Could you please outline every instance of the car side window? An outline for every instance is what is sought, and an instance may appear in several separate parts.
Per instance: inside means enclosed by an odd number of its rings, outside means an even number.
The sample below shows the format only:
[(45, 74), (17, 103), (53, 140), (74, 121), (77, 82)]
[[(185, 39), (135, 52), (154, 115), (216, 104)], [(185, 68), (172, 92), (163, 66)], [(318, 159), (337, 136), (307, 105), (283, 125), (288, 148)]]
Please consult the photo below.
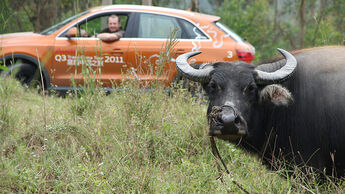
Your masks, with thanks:
[(177, 29), (176, 38), (181, 38), (181, 34), (182, 34), (181, 28), (178, 23), (176, 18), (173, 17), (154, 14), (140, 14), (139, 19), (140, 19), (138, 33), (138, 38), (163, 38), (165, 39), (169, 37), (171, 33), (175, 28)]
[[(107, 28), (107, 23), (109, 15), (105, 15), (103, 16), (94, 18), (89, 21), (87, 21), (81, 25), (80, 24), (80, 29), (82, 29), (86, 31), (90, 36), (94, 36), (99, 33), (100, 33), (105, 29)], [(125, 28), (127, 24), (128, 19), (128, 15), (117, 15), (120, 19), (121, 25), (121, 29), (125, 30)], [(114, 15), (116, 15), (115, 13)]]
[(208, 39), (207, 37), (201, 30), (191, 23), (185, 20), (181, 19), (179, 19), (179, 21), (183, 27), (184, 37), (182, 38), (189, 39)]
[[(88, 18), (80, 23), (76, 25), (76, 26), (78, 30), (78, 37), (83, 38), (91, 37), (95, 37), (97, 33), (98, 34), (101, 33), (103, 30), (107, 28), (107, 23), (109, 15), (107, 14), (108, 15), (103, 15), (90, 18)], [(125, 30), (125, 29), (127, 25), (128, 17), (129, 19), (128, 15), (124, 15), (118, 15), (119, 19), (120, 18), (121, 25), (121, 29)], [(66, 36), (66, 34), (62, 35), (65, 36)]]

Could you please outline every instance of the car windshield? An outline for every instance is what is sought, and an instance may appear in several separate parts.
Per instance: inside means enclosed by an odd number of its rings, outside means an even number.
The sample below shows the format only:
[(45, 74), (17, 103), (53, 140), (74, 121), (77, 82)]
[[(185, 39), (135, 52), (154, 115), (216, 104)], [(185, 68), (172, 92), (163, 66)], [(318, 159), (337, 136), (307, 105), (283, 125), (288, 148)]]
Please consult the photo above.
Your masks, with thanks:
[(233, 39), (238, 42), (243, 42), (244, 40), (238, 35), (234, 32), (228, 27), (226, 25), (219, 23), (221, 22), (216, 22), (215, 25), (219, 27), (219, 28)]
[(40, 34), (45, 35), (49, 35), (55, 32), (68, 23), (76, 19), (77, 18), (86, 14), (90, 12), (89, 11), (85, 11), (83, 12), (82, 12), (63, 21), (57, 24), (52, 26), (45, 30), (40, 33)]

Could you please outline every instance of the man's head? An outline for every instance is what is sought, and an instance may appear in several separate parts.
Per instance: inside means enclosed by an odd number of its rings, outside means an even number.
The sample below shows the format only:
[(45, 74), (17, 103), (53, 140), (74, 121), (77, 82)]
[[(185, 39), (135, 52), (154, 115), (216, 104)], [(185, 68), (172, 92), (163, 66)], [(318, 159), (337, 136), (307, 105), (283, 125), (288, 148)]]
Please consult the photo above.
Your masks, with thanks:
[(112, 32), (117, 32), (121, 27), (121, 25), (119, 17), (116, 15), (110, 15), (108, 18), (108, 27), (111, 33)]

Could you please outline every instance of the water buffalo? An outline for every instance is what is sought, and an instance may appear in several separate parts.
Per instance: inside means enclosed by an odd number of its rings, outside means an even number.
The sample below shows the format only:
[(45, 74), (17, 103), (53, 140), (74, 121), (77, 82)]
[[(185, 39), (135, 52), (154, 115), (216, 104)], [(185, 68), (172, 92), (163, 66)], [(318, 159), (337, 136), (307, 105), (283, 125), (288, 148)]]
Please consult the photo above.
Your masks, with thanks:
[(207, 113), (210, 124), (209, 135), (239, 143), (242, 148), (261, 154), (265, 164), (272, 163), (272, 159), (280, 158), (290, 162), (288, 164), (308, 166), (330, 175), (343, 176), (345, 167), (345, 46), (329, 46), (301, 50), (290, 53), (282, 49), (278, 49), (283, 56), (267, 63), (256, 66), (243, 62), (228, 63), (224, 62), (202, 65), (199, 69), (195, 69), (188, 64), (187, 59), (201, 52), (190, 52), (179, 56), (176, 61), (178, 71), (186, 78), (201, 83), (209, 98), (209, 105)]

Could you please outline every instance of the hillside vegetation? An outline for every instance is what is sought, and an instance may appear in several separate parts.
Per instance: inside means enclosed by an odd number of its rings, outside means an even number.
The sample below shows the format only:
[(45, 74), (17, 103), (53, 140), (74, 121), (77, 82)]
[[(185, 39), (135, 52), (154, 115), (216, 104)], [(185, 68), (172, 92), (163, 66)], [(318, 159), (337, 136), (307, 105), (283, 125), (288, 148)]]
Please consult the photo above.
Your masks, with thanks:
[(106, 95), (101, 91), (68, 95), (63, 98), (52, 95), (39, 95), (35, 90), (23, 88), (19, 83), (11, 78), (0, 78), (0, 191), (5, 192), (132, 192), (159, 193), (176, 192), (180, 193), (211, 192), (222, 193), (243, 191), (231, 181), (236, 181), (248, 192), (269, 193), (337, 191), (344, 191), (343, 187), (329, 181), (318, 186), (312, 176), (302, 176), (283, 178), (284, 170), (272, 171), (261, 165), (259, 158), (242, 151), (234, 145), (218, 140), (216, 142), (231, 175), (223, 174), (224, 183), (220, 181), (215, 159), (212, 154), (207, 134), (206, 103), (195, 99), (182, 89), (175, 89), (169, 93), (159, 87), (145, 92), (132, 83), (126, 83), (123, 90)]

